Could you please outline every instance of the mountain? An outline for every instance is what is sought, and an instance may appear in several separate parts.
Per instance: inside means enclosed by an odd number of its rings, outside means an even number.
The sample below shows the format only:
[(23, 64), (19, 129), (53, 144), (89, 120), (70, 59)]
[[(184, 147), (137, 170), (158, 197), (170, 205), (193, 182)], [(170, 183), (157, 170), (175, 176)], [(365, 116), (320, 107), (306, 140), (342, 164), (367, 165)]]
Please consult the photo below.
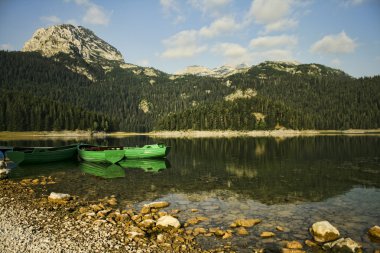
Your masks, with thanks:
[(236, 74), (249, 72), (257, 74), (261, 78), (267, 78), (267, 74), (271, 75), (275, 73), (285, 74), (300, 75), (312, 75), (316, 76), (321, 75), (348, 75), (340, 70), (328, 67), (318, 64), (302, 64), (297, 62), (275, 61), (267, 61), (257, 65), (249, 66), (245, 64), (235, 65), (237, 66), (228, 65), (224, 65), (220, 67), (216, 68), (210, 69), (206, 67), (196, 65), (187, 67), (183, 70), (176, 73), (178, 75), (186, 75), (207, 76), (223, 78)]
[[(57, 25), (46, 28), (40, 28), (33, 34), (32, 38), (25, 43), (21, 51), (28, 52), (38, 52), (47, 57), (58, 57), (63, 54), (71, 58), (81, 60), (90, 65), (100, 66), (102, 69), (106, 70), (111, 68), (116, 65), (124, 64), (124, 59), (120, 52), (115, 48), (97, 36), (90, 30), (80, 26), (68, 25), (64, 24), (62, 25)], [(85, 75), (90, 79), (94, 79), (93, 73), (83, 65), (73, 64), (75, 65), (67, 65), (68, 68), (74, 71)]]
[(237, 73), (241, 73), (247, 71), (249, 68), (249, 66), (245, 64), (240, 64), (235, 66), (229, 65), (223, 65), (223, 66), (211, 69), (207, 68), (207, 67), (195, 65), (191, 66), (188, 67), (183, 70), (177, 72), (176, 75), (192, 75), (201, 76), (222, 77), (226, 77)]
[(0, 130), (16, 131), (39, 130), (62, 130), (89, 129), (97, 131), (130, 131), (143, 132), (155, 130), (247, 130), (285, 128), (294, 129), (319, 129), (380, 128), (380, 76), (356, 79), (339, 70), (318, 64), (302, 64), (294, 62), (278, 62), (268, 61), (252, 66), (224, 66), (210, 70), (199, 66), (193, 66), (190, 74), (170, 75), (153, 68), (147, 68), (124, 62), (119, 52), (85, 28), (66, 25), (60, 25), (37, 31), (31, 40), (26, 43), (23, 52), (10, 52), (0, 51)]

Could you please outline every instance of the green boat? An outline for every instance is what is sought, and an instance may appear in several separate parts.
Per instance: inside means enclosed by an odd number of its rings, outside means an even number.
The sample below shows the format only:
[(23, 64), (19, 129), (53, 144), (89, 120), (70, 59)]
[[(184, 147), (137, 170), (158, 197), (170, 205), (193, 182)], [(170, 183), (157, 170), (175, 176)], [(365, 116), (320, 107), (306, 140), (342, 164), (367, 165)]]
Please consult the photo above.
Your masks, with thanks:
[(116, 147), (98, 146), (83, 144), (78, 146), (78, 154), (80, 159), (89, 162), (108, 162), (113, 164), (118, 162), (124, 158), (124, 152), (123, 147)]
[(92, 175), (98, 177), (105, 178), (103, 179), (121, 178), (125, 177), (125, 172), (123, 168), (122, 168), (116, 164), (111, 164), (98, 163), (84, 162), (80, 164), (80, 168), (84, 173)]
[(124, 151), (126, 159), (132, 159), (151, 158), (163, 158), (167, 156), (170, 151), (170, 147), (167, 146), (163, 144), (153, 144), (149, 145), (146, 145), (142, 147), (124, 147)]
[(170, 168), (170, 164), (168, 160), (164, 159), (142, 159), (130, 160), (126, 159), (119, 162), (120, 166), (126, 169), (132, 169), (136, 168), (144, 170), (146, 172), (158, 172), (167, 168)]
[(37, 163), (45, 163), (54, 162), (73, 159), (75, 158), (77, 152), (77, 148), (78, 144), (71, 145), (58, 147), (15, 147), (11, 150), (6, 152), (6, 157), (10, 160), (18, 164)]

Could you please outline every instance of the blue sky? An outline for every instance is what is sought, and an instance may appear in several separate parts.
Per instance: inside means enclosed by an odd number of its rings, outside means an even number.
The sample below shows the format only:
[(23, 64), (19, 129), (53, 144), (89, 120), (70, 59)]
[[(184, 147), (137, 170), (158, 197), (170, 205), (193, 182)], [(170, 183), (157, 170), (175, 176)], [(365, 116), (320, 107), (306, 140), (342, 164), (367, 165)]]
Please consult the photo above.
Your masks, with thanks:
[(233, 65), (243, 63), (251, 65), (267, 60), (297, 61), (301, 63), (318, 63), (341, 69), (354, 77), (380, 75), (380, 0), (112, 0), (108, 1), (88, 0), (0, 0), (0, 50), (20, 50), (25, 42), (31, 37), (36, 29), (56, 24), (69, 23), (86, 27), (93, 31), (100, 37), (118, 49), (123, 55), (126, 62), (146, 66), (151, 66), (169, 73), (174, 73), (191, 65), (200, 65), (212, 68), (227, 64)]

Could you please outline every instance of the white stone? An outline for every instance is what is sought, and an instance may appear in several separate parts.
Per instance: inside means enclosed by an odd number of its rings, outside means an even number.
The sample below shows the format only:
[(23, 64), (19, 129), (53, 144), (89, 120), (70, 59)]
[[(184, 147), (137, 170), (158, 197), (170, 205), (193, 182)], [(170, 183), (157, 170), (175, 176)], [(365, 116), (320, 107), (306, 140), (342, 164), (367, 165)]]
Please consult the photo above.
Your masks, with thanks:
[(51, 200), (66, 200), (70, 199), (71, 196), (69, 194), (59, 193), (51, 192), (51, 193), (48, 198)]
[(165, 236), (162, 234), (158, 234), (157, 237), (157, 242), (159, 243), (163, 243), (165, 240)]
[(314, 236), (314, 240), (318, 242), (327, 242), (335, 240), (340, 237), (340, 234), (338, 230), (332, 225), (327, 221), (321, 221), (313, 224), (311, 228), (311, 232)]
[(180, 227), (181, 225), (179, 221), (175, 218), (169, 215), (168, 215), (160, 217), (157, 221), (156, 226), (167, 227), (181, 228)]
[(361, 245), (350, 238), (340, 238), (338, 240), (324, 244), (323, 247), (326, 250), (333, 250), (333, 252), (339, 252), (356, 253), (361, 252), (362, 245), (361, 247)]
[(6, 168), (7, 167), (7, 163), (4, 161), (0, 160), (0, 168)]
[(144, 234), (143, 233), (135, 232), (131, 231), (133, 232), (128, 232), (126, 233), (129, 237), (133, 239), (133, 238), (138, 237), (144, 237)]
[(7, 178), (10, 171), (9, 169), (3, 169), (5, 168), (1, 169), (0, 170), (0, 179), (4, 179)]
[(170, 204), (169, 202), (163, 201), (160, 201), (156, 202), (152, 202), (146, 205), (147, 206), (150, 208), (164, 208), (169, 206)]
[(139, 223), (139, 227), (141, 228), (141, 227), (145, 228), (149, 228), (153, 226), (155, 226), (153, 225), (157, 222), (154, 220), (150, 219), (146, 219)]

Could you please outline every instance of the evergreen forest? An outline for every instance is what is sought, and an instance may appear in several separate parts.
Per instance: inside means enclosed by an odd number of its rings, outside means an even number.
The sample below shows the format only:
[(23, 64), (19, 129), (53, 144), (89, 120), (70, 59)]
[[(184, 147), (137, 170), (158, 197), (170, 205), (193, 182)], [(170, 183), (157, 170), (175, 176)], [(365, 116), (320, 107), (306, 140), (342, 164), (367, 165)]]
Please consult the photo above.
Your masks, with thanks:
[[(221, 78), (194, 75), (174, 76), (155, 70), (139, 67), (123, 69), (117, 66), (105, 72), (98, 66), (92, 66), (62, 55), (57, 58), (45, 58), (38, 53), (12, 52), (0, 51), (0, 131), (84, 130), (99, 131), (123, 131), (146, 132), (156, 130), (245, 130), (285, 128), (290, 129), (369, 129), (380, 128), (380, 76), (357, 78), (353, 78), (341, 71), (317, 64), (302, 64), (297, 66), (297, 71), (289, 72), (285, 63), (264, 63), (251, 67), (248, 71)], [(74, 72), (67, 68), (68, 65), (85, 67), (96, 79), (92, 81), (85, 76)]]

